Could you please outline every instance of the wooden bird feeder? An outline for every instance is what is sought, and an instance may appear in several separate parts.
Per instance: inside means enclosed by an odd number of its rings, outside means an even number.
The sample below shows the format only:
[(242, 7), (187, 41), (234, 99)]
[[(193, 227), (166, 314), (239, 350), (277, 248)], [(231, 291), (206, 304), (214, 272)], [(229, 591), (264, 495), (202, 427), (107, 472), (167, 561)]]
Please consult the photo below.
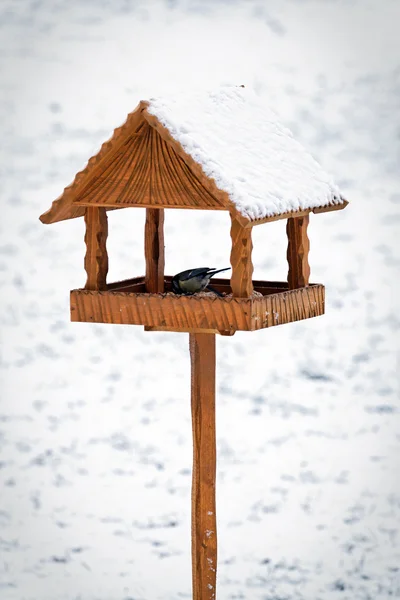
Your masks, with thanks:
[[(210, 600), (216, 597), (217, 550), (215, 496), (216, 457), (215, 424), (215, 334), (231, 335), (238, 331), (252, 331), (322, 315), (324, 311), (325, 288), (322, 284), (310, 283), (308, 227), (310, 214), (344, 209), (347, 203), (321, 168), (261, 102), (241, 86), (210, 94), (142, 101), (73, 181), (40, 219), (47, 224), (84, 216), (86, 252), (84, 264), (87, 275), (86, 287), (70, 291), (71, 321), (81, 322), (142, 325), (148, 331), (190, 332), (192, 423), (193, 427), (192, 546), (193, 600)], [(171, 276), (164, 275), (164, 209), (227, 210), (231, 220), (231, 279), (213, 279), (213, 287), (224, 296), (212, 294), (176, 295), (171, 291)], [(107, 211), (130, 207), (146, 207), (144, 231), (145, 275), (118, 282), (107, 283)], [(286, 218), (288, 243), (287, 256), (289, 266), (287, 282), (252, 281), (252, 227)], [(200, 265), (184, 265), (184, 269)]]

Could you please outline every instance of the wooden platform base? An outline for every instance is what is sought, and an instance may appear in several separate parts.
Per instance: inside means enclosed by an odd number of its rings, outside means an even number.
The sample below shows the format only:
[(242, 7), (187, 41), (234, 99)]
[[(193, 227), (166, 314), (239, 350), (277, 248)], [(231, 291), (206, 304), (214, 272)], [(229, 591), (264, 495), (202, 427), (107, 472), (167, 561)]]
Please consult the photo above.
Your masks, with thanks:
[[(254, 290), (259, 293), (250, 298), (235, 298), (230, 295), (219, 297), (213, 294), (186, 296), (181, 296), (170, 293), (171, 277), (165, 277), (165, 293), (146, 293), (143, 276), (134, 279), (108, 284), (106, 290), (100, 291), (81, 289), (71, 291), (71, 320), (75, 322), (85, 322), (141, 325), (150, 331), (198, 332), (219, 333), (223, 335), (231, 335), (238, 331), (252, 331), (322, 315), (324, 311), (325, 289), (323, 285), (313, 284), (302, 288), (289, 290), (287, 282), (253, 281)], [(230, 280), (214, 279), (213, 286), (221, 293), (230, 294)]]

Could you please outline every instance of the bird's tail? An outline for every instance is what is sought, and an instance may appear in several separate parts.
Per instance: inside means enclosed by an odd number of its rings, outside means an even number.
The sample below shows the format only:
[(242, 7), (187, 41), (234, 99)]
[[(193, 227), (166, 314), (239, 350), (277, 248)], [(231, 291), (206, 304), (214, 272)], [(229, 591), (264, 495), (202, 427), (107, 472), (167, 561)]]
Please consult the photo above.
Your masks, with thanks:
[(218, 269), (220, 270), (215, 270), (214, 272), (210, 273), (210, 275), (211, 277), (218, 273), (231, 269), (231, 267), (227, 267), (229, 268)]

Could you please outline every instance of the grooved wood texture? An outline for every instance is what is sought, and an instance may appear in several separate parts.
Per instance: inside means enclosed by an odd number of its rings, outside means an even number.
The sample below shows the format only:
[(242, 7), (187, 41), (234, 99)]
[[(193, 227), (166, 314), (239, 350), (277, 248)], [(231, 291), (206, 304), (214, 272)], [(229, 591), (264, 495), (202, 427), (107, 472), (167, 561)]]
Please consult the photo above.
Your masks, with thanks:
[[(175, 140), (167, 128), (162, 125), (156, 116), (150, 114), (146, 108), (142, 114), (147, 123), (159, 134), (162, 139), (169, 147), (173, 149), (177, 156), (182, 159), (187, 168), (193, 176), (213, 198), (216, 205), (212, 209), (229, 209), (236, 210), (229, 197), (228, 193), (218, 188), (215, 181), (212, 177), (208, 177), (204, 172), (202, 166), (198, 163), (185, 151), (180, 143)], [(206, 205), (200, 206), (198, 208), (209, 208)], [(192, 208), (197, 208), (193, 204)], [(184, 207), (189, 209), (189, 206)]]
[(216, 502), (215, 496), (216, 476), (216, 442), (215, 419), (215, 366), (216, 362), (215, 341), (215, 335), (204, 333), (191, 333), (189, 337), (191, 366), (191, 399), (193, 442), (192, 506), (192, 562), (193, 600), (216, 600), (217, 545)]
[(239, 298), (247, 298), (251, 296), (253, 291), (252, 276), (253, 271), (252, 256), (252, 241), (251, 236), (252, 232), (251, 227), (247, 229), (231, 214), (231, 237), (232, 243), (230, 261), (232, 266), (231, 285), (233, 296)]
[(309, 222), (309, 216), (308, 216), (287, 219), (287, 234), (288, 240), (287, 259), (289, 264), (288, 279), (289, 289), (299, 288), (307, 286), (309, 282), (310, 270), (308, 261), (309, 249), (309, 241), (307, 233), (307, 229)]
[[(313, 317), (324, 314), (324, 302), (325, 294), (324, 285), (312, 284), (304, 288), (289, 290), (283, 288), (281, 292), (268, 293), (268, 282), (260, 282), (262, 286), (254, 288), (261, 293), (266, 291), (267, 295), (245, 299), (235, 298), (231, 296), (222, 298), (215, 296), (177, 296), (173, 294), (152, 294), (128, 291), (124, 291), (123, 282), (119, 282), (121, 289), (109, 288), (105, 291), (75, 290), (71, 291), (71, 320), (78, 322), (89, 322), (144, 325), (150, 327), (166, 327), (173, 331), (192, 330), (205, 330), (223, 332), (234, 332), (238, 330), (251, 331)], [(140, 285), (138, 277), (133, 289), (137, 290)]]
[(108, 231), (107, 215), (104, 208), (87, 208), (85, 212), (85, 220), (86, 230), (85, 235), (86, 253), (84, 261), (84, 265), (87, 275), (87, 279), (85, 287), (88, 290), (105, 290), (107, 286), (106, 280), (108, 269), (108, 258), (106, 246)]
[(164, 268), (165, 264), (164, 249), (164, 209), (146, 209), (145, 236), (144, 235), (145, 249), (145, 258), (146, 266), (145, 287), (147, 292), (151, 293), (164, 292)]
[(186, 163), (147, 121), (142, 121), (135, 134), (128, 137), (119, 151), (100, 173), (96, 174), (82, 191), (75, 204), (119, 207), (124, 206), (136, 206), (159, 207), (225, 209), (225, 204), (215, 198), (204, 186), (202, 181), (188, 168)]

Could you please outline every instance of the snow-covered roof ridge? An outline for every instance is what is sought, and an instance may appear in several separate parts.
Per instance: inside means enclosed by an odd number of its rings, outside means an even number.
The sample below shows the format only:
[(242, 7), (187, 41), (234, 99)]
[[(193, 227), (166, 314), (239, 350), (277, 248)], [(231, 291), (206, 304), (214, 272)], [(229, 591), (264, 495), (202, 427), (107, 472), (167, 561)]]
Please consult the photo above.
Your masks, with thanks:
[(212, 92), (190, 92), (149, 99), (147, 111), (156, 117), (182, 147), (202, 168), (207, 177), (214, 179), (218, 188), (226, 192), (239, 213), (249, 220), (261, 219), (291, 212), (337, 205), (346, 204), (332, 178), (294, 137), (289, 129), (281, 124), (275, 113), (250, 89), (239, 87), (224, 87)]

